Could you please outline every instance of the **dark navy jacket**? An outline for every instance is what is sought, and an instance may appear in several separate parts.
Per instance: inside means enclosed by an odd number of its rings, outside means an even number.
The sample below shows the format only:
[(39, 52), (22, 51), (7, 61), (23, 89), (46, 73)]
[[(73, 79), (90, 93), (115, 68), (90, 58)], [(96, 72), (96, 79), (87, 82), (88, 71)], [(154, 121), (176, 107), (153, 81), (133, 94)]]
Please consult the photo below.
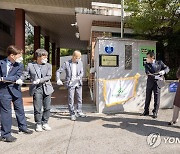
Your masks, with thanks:
[(146, 63), (145, 66), (145, 71), (148, 76), (147, 82), (147, 86), (150, 87), (152, 87), (154, 85), (154, 81), (155, 82), (160, 85), (161, 83), (161, 81), (157, 80), (155, 80), (155, 77), (147, 74), (151, 74), (158, 75), (159, 72), (163, 70), (164, 70), (166, 74), (169, 72), (169, 67), (166, 65), (160, 60), (158, 62), (156, 59), (154, 66), (154, 68), (151, 63)]
[[(16, 82), (16, 80), (18, 80), (21, 76), (24, 68), (22, 63), (17, 63), (16, 61), (13, 65), (13, 68), (12, 69), (8, 74), (6, 77), (7, 71), (7, 57), (6, 59), (0, 60), (0, 77), (3, 77), (3, 80), (9, 81)], [(8, 88), (14, 96), (18, 98), (18, 97), (22, 97), (21, 86), (17, 84), (13, 83), (9, 83), (1, 82), (0, 80), (0, 96), (2, 93), (3, 89), (8, 87)]]

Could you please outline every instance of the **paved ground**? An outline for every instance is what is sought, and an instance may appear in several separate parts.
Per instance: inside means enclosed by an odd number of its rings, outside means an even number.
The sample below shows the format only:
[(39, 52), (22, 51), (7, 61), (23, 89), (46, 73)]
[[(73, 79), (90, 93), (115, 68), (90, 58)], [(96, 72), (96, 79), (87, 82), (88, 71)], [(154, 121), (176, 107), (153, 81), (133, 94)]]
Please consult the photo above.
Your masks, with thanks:
[[(13, 135), (18, 138), (17, 142), (13, 143), (8, 143), (0, 142), (0, 153), (5, 154), (22, 154), (36, 153), (40, 154), (42, 153), (59, 154), (117, 154), (127, 154), (131, 153), (136, 154), (152, 153), (161, 154), (170, 154), (168, 153), (176, 154), (180, 154), (180, 143), (174, 143), (175, 138), (180, 140), (180, 123), (174, 126), (167, 126), (167, 121), (171, 120), (172, 111), (171, 109), (167, 110), (160, 110), (158, 119), (156, 121), (150, 117), (140, 117), (138, 113), (128, 113), (110, 114), (108, 115), (95, 113), (95, 107), (90, 105), (85, 105), (84, 109), (87, 113), (88, 117), (84, 119), (80, 118), (75, 122), (70, 121), (68, 113), (66, 113), (66, 108), (62, 108), (56, 107), (52, 110), (53, 112), (49, 122), (52, 128), (52, 131), (39, 133), (35, 132), (31, 135), (17, 134), (18, 130), (17, 128), (15, 118), (14, 120), (12, 129), (13, 131)], [(161, 133), (161, 144), (155, 148), (151, 148), (147, 143), (147, 136), (152, 133)], [(32, 111), (32, 107), (26, 107), (26, 114), (28, 122), (28, 127), (33, 130), (34, 128), (34, 124)], [(169, 136), (170, 138), (166, 144), (163, 138), (167, 139)], [(157, 141), (154, 145), (158, 144)]]
[[(167, 122), (172, 118), (172, 110), (160, 110), (159, 116), (157, 120), (155, 120), (150, 117), (140, 117), (138, 113), (134, 113), (104, 114), (97, 114), (95, 107), (91, 101), (88, 87), (85, 85), (83, 88), (83, 104), (84, 102), (83, 109), (87, 113), (88, 117), (84, 119), (80, 118), (75, 122), (70, 121), (67, 106), (67, 90), (54, 84), (55, 91), (52, 96), (52, 106), (53, 104), (52, 114), (49, 123), (52, 128), (52, 131), (39, 133), (35, 132), (31, 135), (18, 134), (17, 124), (14, 117), (13, 120), (12, 134), (19, 139), (14, 143), (8, 143), (0, 142), (0, 154), (32, 154), (36, 153), (39, 154), (43, 153), (58, 154), (125, 154), (134, 153), (132, 154), (151, 153), (160, 153), (167, 154), (171, 153), (176, 154), (180, 154), (180, 122), (176, 125), (171, 127), (167, 126)], [(33, 116), (32, 97), (29, 97), (28, 91), (28, 87), (22, 87), (23, 97), (26, 113), (29, 128), (33, 130), (35, 128)], [(161, 137), (159, 138), (151, 138), (153, 142), (148, 142), (155, 146), (161, 142), (161, 144), (155, 148), (152, 148), (147, 142), (147, 136), (152, 133), (160, 133)], [(166, 139), (168, 143), (164, 143)]]

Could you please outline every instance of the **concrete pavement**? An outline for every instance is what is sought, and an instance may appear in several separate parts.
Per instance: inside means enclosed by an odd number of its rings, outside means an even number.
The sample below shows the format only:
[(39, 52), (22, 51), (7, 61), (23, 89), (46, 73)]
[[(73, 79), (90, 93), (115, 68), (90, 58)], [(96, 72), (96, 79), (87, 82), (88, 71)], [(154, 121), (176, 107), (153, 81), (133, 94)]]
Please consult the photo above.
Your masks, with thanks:
[[(150, 117), (143, 117), (139, 116), (139, 113), (130, 113), (108, 114), (99, 114), (95, 113), (95, 107), (91, 105), (84, 105), (84, 109), (88, 116), (87, 118), (79, 118), (74, 122), (70, 121), (66, 106), (62, 107), (54, 107), (49, 123), (52, 128), (52, 131), (46, 132), (44, 131), (40, 133), (35, 132), (31, 135), (18, 134), (17, 124), (15, 119), (13, 117), (13, 125), (12, 129), (13, 131), (13, 135), (19, 139), (14, 143), (8, 143), (0, 142), (0, 153), (11, 154), (25, 154), (43, 153), (58, 154), (127, 154), (131, 153), (136, 154), (143, 153), (170, 154), (168, 153), (179, 154), (180, 152), (180, 143), (178, 143), (178, 139), (180, 139), (180, 122), (176, 125), (172, 126), (168, 126), (167, 123), (171, 118), (172, 114), (172, 109), (164, 110), (160, 110), (158, 119), (156, 121)], [(160, 145), (153, 149), (147, 142), (147, 136), (152, 133), (160, 133)], [(26, 114), (28, 122), (28, 126), (30, 129), (34, 129), (34, 125), (33, 112), (32, 107), (26, 107)]]

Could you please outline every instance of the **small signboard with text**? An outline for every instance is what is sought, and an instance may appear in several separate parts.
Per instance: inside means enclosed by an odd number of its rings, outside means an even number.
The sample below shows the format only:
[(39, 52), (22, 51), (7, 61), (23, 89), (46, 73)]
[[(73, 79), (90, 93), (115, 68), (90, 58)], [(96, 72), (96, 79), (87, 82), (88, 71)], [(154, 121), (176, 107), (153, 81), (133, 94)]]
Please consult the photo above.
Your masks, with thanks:
[(99, 55), (99, 66), (104, 67), (118, 67), (119, 65), (119, 55)]
[(178, 83), (179, 82), (172, 82), (171, 84), (170, 82), (169, 88), (169, 92), (176, 92), (177, 91)]

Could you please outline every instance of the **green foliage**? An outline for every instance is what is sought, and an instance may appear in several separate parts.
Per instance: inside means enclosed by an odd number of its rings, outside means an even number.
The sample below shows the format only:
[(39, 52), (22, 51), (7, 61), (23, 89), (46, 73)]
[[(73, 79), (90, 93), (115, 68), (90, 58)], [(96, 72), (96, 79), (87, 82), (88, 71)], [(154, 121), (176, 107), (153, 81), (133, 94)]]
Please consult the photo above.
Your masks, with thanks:
[[(73, 54), (74, 50), (75, 49), (71, 49), (61, 48), (60, 51), (60, 55), (63, 56), (69, 56)], [(81, 52), (81, 54), (87, 54), (87, 50), (80, 50)]]
[(28, 46), (33, 44), (34, 42), (34, 35), (32, 34), (28, 34), (26, 37), (25, 42), (27, 46), (28, 44)]
[(177, 79), (176, 74), (176, 73), (178, 69), (179, 68), (171, 68), (169, 73), (166, 75), (166, 79), (171, 80)]
[(72, 55), (73, 51), (74, 50), (70, 49), (61, 48), (60, 51), (60, 55), (63, 56), (67, 56)]
[(132, 28), (137, 35), (138, 33), (138, 37), (142, 39), (146, 39), (157, 40), (157, 57), (160, 58), (165, 61), (165, 62), (171, 69), (170, 73), (167, 76), (168, 79), (176, 79), (176, 71), (180, 64), (180, 53), (179, 55), (180, 47), (180, 4), (179, 0), (125, 0), (125, 5), (127, 6), (126, 11), (130, 11), (132, 13), (130, 17), (126, 20), (128, 27)]
[(28, 63), (33, 61), (34, 53), (33, 49), (34, 51), (34, 45), (32, 44), (28, 45), (26, 45), (25, 48), (24, 63), (25, 67)]
[(44, 48), (45, 43), (45, 39), (43, 35), (40, 35), (40, 48)]
[(180, 7), (179, 0), (140, 0), (142, 1), (136, 0), (127, 0), (126, 2), (125, 0), (127, 7), (128, 5), (127, 10), (132, 12), (131, 16), (128, 20), (129, 26), (133, 28), (134, 29), (136, 33), (148, 35), (152, 37), (157, 35), (166, 36), (170, 34), (170, 33), (174, 33), (180, 30), (180, 19), (179, 21), (180, 13)]
[[(32, 26), (26, 21), (26, 27), (25, 25), (26, 30), (25, 45), (25, 49), (24, 62), (25, 67), (28, 63), (33, 61), (34, 59), (34, 34)], [(43, 48), (44, 48), (44, 38), (41, 34), (40, 39), (40, 47)]]

